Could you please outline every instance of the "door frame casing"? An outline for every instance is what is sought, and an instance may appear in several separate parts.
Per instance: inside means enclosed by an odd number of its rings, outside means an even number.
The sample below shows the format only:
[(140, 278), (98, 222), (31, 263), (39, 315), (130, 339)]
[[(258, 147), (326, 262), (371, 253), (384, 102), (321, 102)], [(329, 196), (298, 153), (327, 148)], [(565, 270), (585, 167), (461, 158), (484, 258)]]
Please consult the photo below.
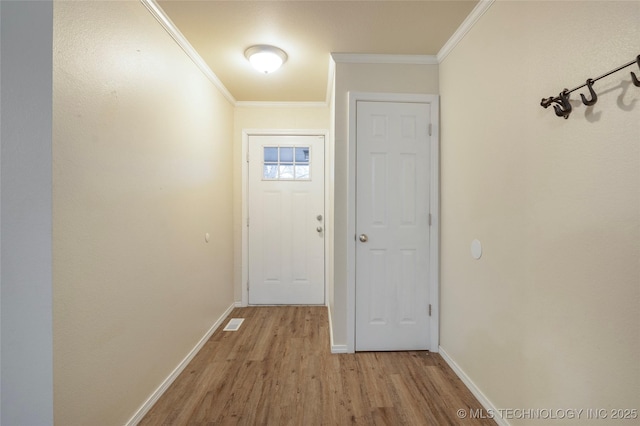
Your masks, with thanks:
[(429, 298), (431, 305), (429, 344), (429, 351), (438, 353), (439, 345), (439, 204), (440, 195), (439, 172), (439, 96), (426, 94), (386, 93), (363, 92), (348, 92), (348, 118), (348, 146), (349, 164), (348, 187), (348, 221), (347, 225), (348, 237), (347, 263), (348, 267), (347, 286), (347, 353), (355, 353), (356, 281), (356, 180), (357, 164), (356, 160), (357, 136), (356, 132), (357, 106), (357, 101), (380, 102), (415, 103), (423, 103), (430, 104), (430, 122), (431, 126), (430, 145), (430, 188), (429, 211), (431, 215), (431, 225), (429, 235)]
[[(327, 157), (327, 150), (326, 146), (329, 136), (329, 131), (325, 129), (242, 129), (242, 154), (241, 158), (242, 164), (242, 223), (241, 221), (242, 235), (241, 286), (242, 290), (241, 295), (241, 307), (249, 306), (248, 299), (248, 281), (249, 273), (248, 238), (249, 236), (247, 223), (248, 217), (248, 198), (249, 170), (248, 166), (249, 138), (252, 136), (323, 136), (325, 148), (324, 151), (325, 162), (324, 171), (324, 183), (325, 229), (327, 229), (327, 216), (326, 212), (327, 200), (327, 172), (328, 168)], [(328, 244), (325, 238), (324, 247), (324, 280), (325, 304), (327, 304), (328, 298), (327, 273), (327, 250)]]

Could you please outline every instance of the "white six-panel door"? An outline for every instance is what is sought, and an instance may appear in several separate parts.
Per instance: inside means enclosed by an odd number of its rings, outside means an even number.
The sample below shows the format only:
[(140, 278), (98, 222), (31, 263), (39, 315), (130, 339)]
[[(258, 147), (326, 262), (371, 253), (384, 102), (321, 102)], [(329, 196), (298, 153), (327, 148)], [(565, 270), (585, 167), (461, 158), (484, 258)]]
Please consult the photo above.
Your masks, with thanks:
[(290, 135), (268, 136), (250, 135), (249, 140), (248, 219), (249, 304), (325, 304), (324, 265), (324, 136), (294, 136)]
[(429, 349), (429, 191), (430, 161), (429, 130), (430, 104), (421, 103), (368, 102), (357, 101), (356, 149), (357, 153), (356, 190), (356, 281), (355, 351), (410, 350)]

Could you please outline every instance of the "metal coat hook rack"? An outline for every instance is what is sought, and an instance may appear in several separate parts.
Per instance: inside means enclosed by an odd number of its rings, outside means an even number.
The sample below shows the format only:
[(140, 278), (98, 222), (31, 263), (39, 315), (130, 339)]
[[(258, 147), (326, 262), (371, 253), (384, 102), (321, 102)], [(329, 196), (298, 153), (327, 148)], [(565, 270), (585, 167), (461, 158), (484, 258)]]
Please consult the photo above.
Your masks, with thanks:
[[(584, 94), (580, 94), (583, 104), (589, 106), (595, 104), (599, 98), (593, 88), (594, 83), (599, 80), (634, 64), (637, 64), (640, 68), (640, 54), (636, 58), (636, 59), (604, 74), (596, 78), (592, 79), (590, 78), (583, 84), (570, 90), (565, 88), (558, 96), (546, 98), (542, 98), (540, 105), (546, 109), (550, 106), (553, 105), (555, 113), (558, 117), (563, 117), (567, 119), (572, 111), (572, 107), (570, 103), (570, 94), (575, 91), (587, 87), (588, 89), (590, 98), (587, 98)], [(631, 72), (631, 78), (634, 86), (640, 87), (640, 80), (634, 72)]]

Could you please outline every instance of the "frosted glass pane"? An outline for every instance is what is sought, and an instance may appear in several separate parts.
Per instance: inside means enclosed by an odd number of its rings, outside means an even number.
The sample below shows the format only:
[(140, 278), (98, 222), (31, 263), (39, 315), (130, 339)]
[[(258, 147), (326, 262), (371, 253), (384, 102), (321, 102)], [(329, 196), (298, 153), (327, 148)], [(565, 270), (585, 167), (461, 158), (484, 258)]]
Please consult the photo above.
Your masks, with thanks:
[(278, 177), (278, 166), (275, 164), (265, 164), (263, 170), (263, 179), (277, 179)]
[(280, 165), (279, 168), (279, 178), (282, 179), (293, 179), (294, 175), (293, 174), (293, 168), (295, 168), (291, 165)]
[(281, 147), (280, 150), (280, 162), (283, 163), (293, 163), (293, 148), (291, 147)]
[(309, 161), (309, 147), (296, 147), (295, 149), (296, 163), (308, 163)]
[(264, 150), (264, 162), (267, 163), (273, 162), (274, 163), (278, 161), (278, 148), (276, 147), (265, 147)]
[(295, 168), (295, 179), (309, 179), (309, 166), (307, 165), (296, 165)]

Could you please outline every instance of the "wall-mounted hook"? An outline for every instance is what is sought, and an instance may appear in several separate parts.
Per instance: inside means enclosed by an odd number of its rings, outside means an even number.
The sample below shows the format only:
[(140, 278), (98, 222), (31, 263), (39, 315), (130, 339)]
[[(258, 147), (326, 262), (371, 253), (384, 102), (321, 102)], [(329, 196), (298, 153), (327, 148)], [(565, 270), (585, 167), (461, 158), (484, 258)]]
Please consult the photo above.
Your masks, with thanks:
[(567, 120), (572, 110), (572, 107), (569, 101), (570, 93), (568, 89), (564, 89), (559, 95), (558, 100), (554, 101), (559, 105), (553, 105), (554, 109), (557, 116), (566, 118)]
[[(632, 81), (635, 86), (640, 87), (640, 81), (634, 72), (631, 72)], [(640, 68), (640, 55), (638, 55), (636, 59), (636, 62)]]
[(597, 102), (598, 98), (597, 95), (593, 89), (594, 80), (593, 79), (589, 79), (586, 81), (586, 85), (591, 95), (591, 99), (589, 100), (586, 98), (584, 94), (581, 94), (582, 101), (584, 105), (589, 106), (593, 105)]
[(555, 98), (552, 95), (551, 97), (542, 99), (540, 105), (546, 109), (547, 108), (553, 103)]
[[(590, 93), (590, 100), (583, 94), (580, 95), (584, 105), (590, 106), (596, 103), (599, 98), (593, 88), (593, 86), (597, 81), (621, 70), (636, 64), (640, 67), (640, 54), (635, 59), (616, 68), (596, 78), (589, 78), (585, 83), (570, 90), (565, 88), (558, 96), (541, 99), (540, 105), (545, 109), (553, 105), (555, 113), (558, 117), (568, 118), (572, 111), (572, 106), (570, 102), (570, 94), (587, 86)], [(636, 73), (631, 72), (632, 81), (635, 86), (640, 87), (640, 79)]]

